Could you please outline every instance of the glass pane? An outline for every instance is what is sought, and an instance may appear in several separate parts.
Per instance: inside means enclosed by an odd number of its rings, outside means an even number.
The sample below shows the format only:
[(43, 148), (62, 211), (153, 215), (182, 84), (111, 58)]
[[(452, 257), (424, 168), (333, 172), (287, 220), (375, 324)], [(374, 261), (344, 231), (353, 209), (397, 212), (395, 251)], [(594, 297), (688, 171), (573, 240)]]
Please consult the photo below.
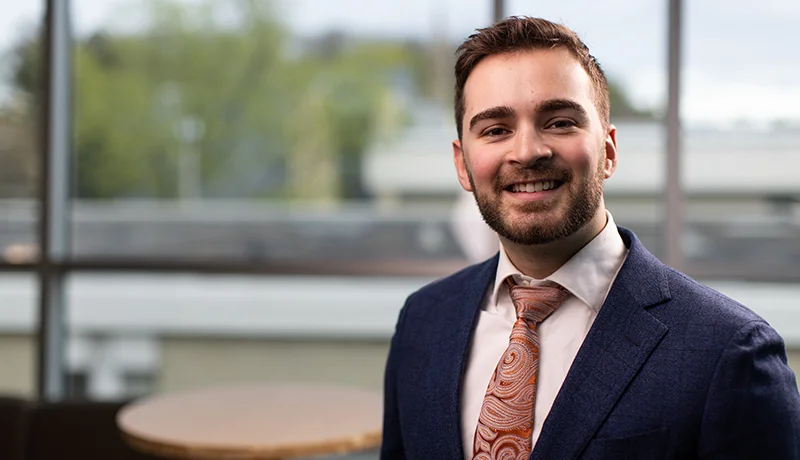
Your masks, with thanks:
[(40, 37), (43, 9), (43, 2), (5, 2), (0, 17), (0, 263), (33, 262), (38, 257), (37, 226), (38, 207), (35, 200), (38, 195), (39, 164), (41, 157), (40, 126), (42, 50)]
[(70, 397), (119, 400), (148, 393), (179, 390), (221, 383), (258, 382), (288, 382), (341, 384), (380, 391), (388, 344), (399, 311), (407, 295), (431, 279), (351, 279), (303, 277), (266, 277), (87, 273), (71, 275), (68, 280)]
[(798, 62), (790, 57), (797, 55), (796, 44), (800, 38), (800, 4), (778, 0), (766, 0), (757, 4), (746, 2), (685, 2), (685, 67), (683, 73), (682, 116), (685, 134), (683, 179), (687, 193), (685, 246), (690, 270), (698, 276), (719, 279), (719, 288), (765, 317), (784, 337), (796, 371), (800, 360), (800, 314), (796, 300), (800, 292), (800, 192), (800, 90), (797, 85)]
[(0, 395), (31, 398), (36, 396), (37, 328), (37, 287), (35, 278), (32, 274), (14, 273), (0, 274), (0, 360), (3, 364), (4, 371), (0, 374)]
[(443, 263), (449, 270), (466, 264), (466, 252), (453, 238), (450, 217), (459, 188), (453, 172), (450, 142), (456, 137), (452, 120), (451, 79), (455, 37), (463, 38), (473, 25), (488, 22), (488, 12), (449, 19), (449, 2), (440, 0), (405, 3), (301, 1), (160, 1), (146, 2), (74, 0), (73, 15), (76, 26), (75, 79), (76, 199), (74, 209), (74, 255), (82, 257), (133, 257), (246, 261), (387, 260), (410, 263)]
[(607, 76), (611, 101), (611, 122), (616, 126), (619, 158), (617, 170), (607, 182), (605, 190), (606, 204), (617, 224), (633, 230), (649, 250), (662, 258), (663, 188), (665, 173), (666, 131), (662, 120), (666, 110), (666, 45), (666, 1), (642, 2), (635, 0), (617, 0), (611, 9), (607, 3), (590, 0), (577, 0), (566, 2), (531, 2), (519, 0), (506, 0), (506, 14), (542, 17), (566, 25), (577, 33), (600, 63)]
[(689, 224), (686, 244), (690, 260), (698, 271), (709, 276), (720, 275), (800, 282), (800, 176), (797, 171), (800, 166), (800, 90), (797, 85), (798, 63), (786, 57), (796, 55), (795, 41), (800, 40), (800, 29), (793, 26), (800, 18), (800, 7), (795, 3), (776, 0), (757, 3), (735, 2), (722, 8), (719, 2), (690, 2), (686, 12), (686, 60), (682, 114), (686, 129), (684, 182), (690, 198), (685, 214)]

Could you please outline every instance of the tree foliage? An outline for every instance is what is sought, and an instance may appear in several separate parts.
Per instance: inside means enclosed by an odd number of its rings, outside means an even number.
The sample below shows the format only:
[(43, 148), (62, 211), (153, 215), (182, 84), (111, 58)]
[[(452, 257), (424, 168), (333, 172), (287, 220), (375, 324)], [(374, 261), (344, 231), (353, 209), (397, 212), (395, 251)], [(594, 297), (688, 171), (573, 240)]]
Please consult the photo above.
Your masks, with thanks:
[(612, 122), (615, 120), (648, 120), (652, 121), (656, 118), (653, 112), (638, 109), (632, 105), (622, 86), (618, 83), (610, 79), (608, 84), (609, 92), (611, 115)]
[[(387, 80), (392, 73), (408, 67), (407, 61), (412, 58), (403, 44), (330, 40), (322, 43), (290, 37), (266, 2), (250, 1), (227, 2), (209, 1), (191, 5), (165, 0), (146, 1), (146, 27), (130, 33), (99, 32), (74, 44), (74, 137), (76, 157), (75, 193), (83, 198), (176, 197), (181, 193), (179, 177), (184, 173), (197, 174), (202, 196), (333, 198), (355, 192), (341, 184), (342, 157), (361, 154), (374, 133), (373, 125), (386, 109)], [(37, 94), (41, 48), (37, 39), (27, 39), (17, 47), (14, 85), (32, 95)], [(198, 170), (182, 170), (182, 157), (190, 157)], [(222, 21), (217, 13), (221, 5), (234, 13)]]

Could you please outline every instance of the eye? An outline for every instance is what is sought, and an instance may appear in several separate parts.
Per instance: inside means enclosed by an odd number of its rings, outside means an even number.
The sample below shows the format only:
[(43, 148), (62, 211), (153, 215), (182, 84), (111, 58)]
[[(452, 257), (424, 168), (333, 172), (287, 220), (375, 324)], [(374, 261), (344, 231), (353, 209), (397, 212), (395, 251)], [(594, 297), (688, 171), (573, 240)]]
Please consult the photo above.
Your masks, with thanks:
[(508, 133), (509, 131), (504, 128), (500, 127), (494, 127), (489, 129), (484, 132), (484, 136), (492, 137), (496, 137), (504, 135)]
[(578, 125), (572, 120), (566, 119), (559, 119), (552, 122), (549, 126), (550, 128), (559, 129), (565, 129), (572, 128)]

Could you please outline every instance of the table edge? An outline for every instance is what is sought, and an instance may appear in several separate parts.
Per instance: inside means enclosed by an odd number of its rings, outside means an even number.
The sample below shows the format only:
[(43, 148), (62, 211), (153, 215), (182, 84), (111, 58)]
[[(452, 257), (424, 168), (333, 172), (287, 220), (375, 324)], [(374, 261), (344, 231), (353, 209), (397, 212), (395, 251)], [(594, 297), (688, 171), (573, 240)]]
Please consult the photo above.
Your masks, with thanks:
[(194, 446), (183, 444), (174, 444), (135, 435), (120, 429), (120, 433), (124, 441), (132, 448), (140, 452), (184, 460), (253, 460), (282, 459), (320, 455), (334, 455), (348, 453), (380, 446), (382, 434), (381, 429), (345, 438), (339, 438), (306, 444), (287, 444), (272, 448), (256, 447), (249, 449), (239, 449), (230, 447)]

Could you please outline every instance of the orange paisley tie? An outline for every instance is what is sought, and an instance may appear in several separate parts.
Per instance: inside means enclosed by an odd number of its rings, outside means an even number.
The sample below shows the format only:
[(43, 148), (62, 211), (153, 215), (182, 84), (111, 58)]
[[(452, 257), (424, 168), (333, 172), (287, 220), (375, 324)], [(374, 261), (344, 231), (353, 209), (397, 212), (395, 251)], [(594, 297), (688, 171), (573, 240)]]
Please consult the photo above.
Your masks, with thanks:
[(517, 319), (511, 332), (509, 345), (501, 358), (489, 383), (481, 409), (474, 439), (473, 460), (527, 460), (532, 450), (532, 437), (535, 395), (538, 368), (539, 346), (537, 326), (548, 317), (570, 293), (556, 283), (549, 281), (540, 285), (528, 287), (516, 285), (509, 276), (506, 280), (517, 315)]

